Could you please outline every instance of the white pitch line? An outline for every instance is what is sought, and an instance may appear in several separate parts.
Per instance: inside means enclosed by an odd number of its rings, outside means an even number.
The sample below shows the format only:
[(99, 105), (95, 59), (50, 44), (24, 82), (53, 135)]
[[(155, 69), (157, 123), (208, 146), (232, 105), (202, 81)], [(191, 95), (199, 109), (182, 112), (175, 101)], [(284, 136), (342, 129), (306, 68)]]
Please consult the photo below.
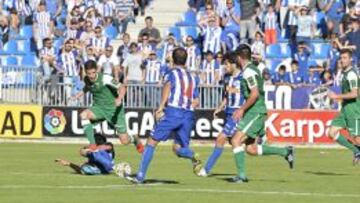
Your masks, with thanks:
[(154, 184), (136, 185), (100, 185), (96, 186), (84, 185), (65, 185), (61, 186), (43, 185), (0, 185), (0, 189), (71, 189), (110, 189), (129, 190), (127, 189), (136, 190), (153, 190), (167, 192), (177, 192), (200, 193), (232, 193), (253, 194), (272, 195), (295, 196), (300, 196), (331, 197), (337, 197), (360, 198), (360, 194), (354, 194), (332, 193), (318, 193), (302, 192), (280, 191), (266, 191), (244, 190), (239, 190), (231, 189), (233, 190), (211, 189), (187, 188), (173, 188), (153, 187), (161, 185), (165, 186), (167, 184), (155, 183)]

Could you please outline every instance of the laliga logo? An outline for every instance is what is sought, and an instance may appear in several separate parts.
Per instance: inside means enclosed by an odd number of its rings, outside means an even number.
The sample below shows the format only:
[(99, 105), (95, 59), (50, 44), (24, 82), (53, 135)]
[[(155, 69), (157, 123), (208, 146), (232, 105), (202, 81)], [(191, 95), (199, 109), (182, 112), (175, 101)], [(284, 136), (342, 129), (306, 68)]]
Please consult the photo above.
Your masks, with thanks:
[(52, 134), (58, 134), (63, 132), (65, 128), (66, 124), (66, 119), (63, 112), (59, 110), (53, 109), (52, 109), (45, 115), (44, 120), (46, 130)]

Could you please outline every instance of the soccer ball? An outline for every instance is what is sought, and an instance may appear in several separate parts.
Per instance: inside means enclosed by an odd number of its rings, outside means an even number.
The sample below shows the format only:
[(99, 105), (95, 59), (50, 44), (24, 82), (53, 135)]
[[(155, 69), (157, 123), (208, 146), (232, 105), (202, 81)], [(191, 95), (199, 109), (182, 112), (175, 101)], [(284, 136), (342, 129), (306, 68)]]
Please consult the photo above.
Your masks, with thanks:
[(131, 174), (131, 167), (129, 163), (125, 162), (121, 162), (119, 163), (114, 166), (114, 170), (115, 174), (122, 178), (123, 178)]

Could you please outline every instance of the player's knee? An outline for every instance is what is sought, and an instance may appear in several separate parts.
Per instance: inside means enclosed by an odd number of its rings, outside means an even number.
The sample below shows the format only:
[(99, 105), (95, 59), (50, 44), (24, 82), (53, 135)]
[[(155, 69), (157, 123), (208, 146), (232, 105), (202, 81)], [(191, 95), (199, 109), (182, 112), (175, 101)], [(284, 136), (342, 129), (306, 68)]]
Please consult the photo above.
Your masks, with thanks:
[(87, 110), (83, 111), (80, 115), (81, 120), (90, 120), (91, 118), (91, 112)]
[(339, 130), (336, 128), (331, 126), (329, 129), (328, 134), (328, 136), (332, 138), (332, 139), (336, 138), (337, 135)]
[(221, 134), (217, 137), (216, 141), (216, 145), (217, 147), (221, 147), (225, 145), (226, 139), (227, 138), (223, 135)]
[(126, 145), (128, 145), (130, 142), (130, 140), (128, 136), (126, 135), (128, 134), (120, 134), (119, 136), (119, 140), (121, 144)]
[(247, 145), (245, 149), (247, 153), (248, 154), (253, 156), (257, 155), (257, 149), (255, 145)]

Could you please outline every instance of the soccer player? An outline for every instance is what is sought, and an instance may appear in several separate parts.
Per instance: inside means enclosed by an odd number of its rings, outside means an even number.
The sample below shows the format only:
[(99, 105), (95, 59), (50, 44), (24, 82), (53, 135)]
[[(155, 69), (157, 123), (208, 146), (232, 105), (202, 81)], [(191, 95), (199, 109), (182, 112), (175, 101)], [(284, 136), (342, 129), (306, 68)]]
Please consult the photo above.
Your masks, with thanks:
[[(351, 150), (354, 154), (353, 164), (357, 164), (360, 159), (360, 95), (359, 91), (360, 87), (360, 80), (359, 76), (354, 68), (351, 63), (352, 54), (350, 50), (344, 50), (340, 51), (340, 61), (343, 74), (341, 84), (342, 94), (335, 94), (333, 91), (328, 93), (329, 98), (335, 100), (342, 100), (342, 108), (340, 113), (332, 122), (330, 128), (328, 132), (329, 136), (341, 145)], [(346, 128), (353, 138), (353, 144), (348, 141), (344, 136), (340, 134), (340, 130)]]
[(80, 148), (80, 155), (89, 159), (84, 163), (80, 165), (71, 162), (66, 160), (61, 159), (57, 159), (54, 161), (64, 166), (67, 166), (74, 170), (77, 174), (88, 175), (99, 175), (108, 174), (113, 171), (115, 154), (114, 148), (112, 143), (106, 142), (106, 138), (101, 135), (97, 134), (95, 137), (98, 145), (98, 150), (94, 151), (88, 148), (88, 146)]
[(188, 159), (192, 161), (194, 173), (197, 174), (201, 167), (201, 162), (189, 146), (191, 132), (194, 125), (194, 109), (199, 103), (198, 94), (198, 89), (199, 81), (186, 70), (186, 66), (187, 54), (185, 48), (176, 48), (173, 52), (172, 56), (175, 67), (170, 70), (166, 75), (165, 80), (161, 103), (155, 114), (158, 122), (151, 133), (146, 145), (139, 168), (135, 178), (127, 177), (131, 182), (139, 184), (143, 183), (146, 176), (146, 172), (153, 157), (154, 151), (158, 143), (162, 141), (166, 141), (170, 136), (172, 132), (176, 132), (174, 141), (173, 150), (178, 157)]
[(105, 120), (115, 128), (122, 144), (126, 144), (133, 143), (136, 147), (139, 153), (143, 153), (143, 145), (137, 136), (128, 134), (126, 125), (124, 109), (122, 101), (126, 91), (125, 87), (120, 83), (116, 82), (111, 76), (100, 73), (97, 72), (97, 65), (95, 61), (89, 60), (84, 64), (86, 75), (84, 79), (85, 85), (84, 89), (76, 95), (73, 99), (77, 99), (89, 91), (93, 96), (93, 106), (83, 111), (80, 115), (82, 124), (86, 135), (90, 143), (90, 149), (96, 150), (93, 128), (95, 123)]
[(242, 92), (241, 83), (242, 75), (241, 70), (237, 68), (236, 63), (236, 56), (235, 52), (230, 52), (225, 55), (225, 69), (226, 73), (224, 79), (224, 97), (220, 105), (214, 112), (214, 118), (217, 118), (217, 114), (221, 112), (224, 108), (225, 110), (226, 119), (223, 130), (218, 136), (216, 140), (215, 145), (213, 152), (207, 161), (206, 165), (200, 171), (197, 175), (204, 177), (208, 176), (211, 170), (221, 155), (223, 151), (226, 140), (230, 138), (235, 134), (237, 125), (237, 121), (232, 118), (232, 116), (235, 110), (241, 107), (244, 102), (244, 98)]
[(285, 158), (285, 159), (289, 164), (290, 168), (293, 168), (294, 158), (293, 147), (281, 148), (269, 146), (266, 144), (256, 144), (260, 143), (261, 139), (265, 134), (265, 122), (267, 111), (265, 104), (262, 75), (255, 65), (251, 61), (251, 48), (244, 44), (239, 46), (236, 52), (238, 65), (242, 68), (243, 74), (242, 85), (246, 102), (238, 109), (234, 113), (233, 118), (238, 121), (238, 130), (231, 140), (238, 174), (232, 181), (236, 183), (243, 183), (248, 181), (245, 171), (245, 151), (251, 155), (277, 155)]

